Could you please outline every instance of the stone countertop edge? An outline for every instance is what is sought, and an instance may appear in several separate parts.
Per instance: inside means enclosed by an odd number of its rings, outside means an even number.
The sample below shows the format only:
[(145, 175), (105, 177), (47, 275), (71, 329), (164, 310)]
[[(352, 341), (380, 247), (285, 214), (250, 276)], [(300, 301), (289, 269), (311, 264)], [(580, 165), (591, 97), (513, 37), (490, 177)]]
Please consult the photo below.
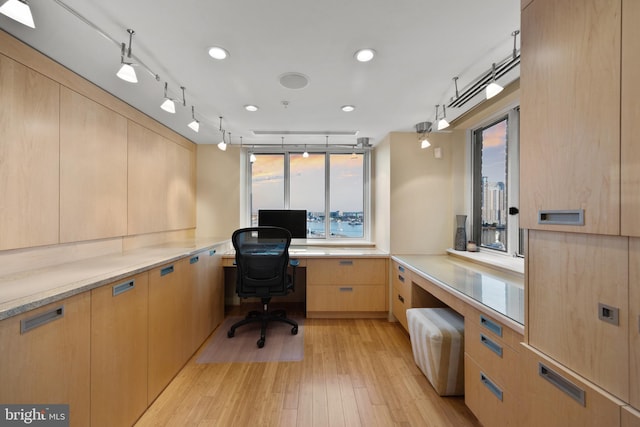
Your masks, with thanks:
[[(197, 239), (177, 246), (177, 242), (169, 242), (165, 245), (137, 249), (127, 252), (87, 259), (32, 271), (6, 277), (0, 277), (0, 321), (40, 307), (60, 301), (67, 298), (144, 272), (165, 264), (177, 261), (229, 242), (229, 240), (211, 240)], [(105, 271), (65, 283), (56, 284), (49, 288), (31, 293), (26, 291), (23, 296), (7, 300), (3, 298), (3, 284), (15, 280), (14, 277), (27, 277), (29, 281), (39, 282), (46, 281), (53, 271), (63, 275), (65, 269), (81, 269), (83, 265), (100, 258), (106, 258), (113, 259), (114, 256), (121, 258), (122, 266), (115, 269), (111, 269), (105, 265)], [(150, 256), (142, 262), (127, 264), (127, 258), (134, 260), (147, 251), (163, 249), (164, 255)]]

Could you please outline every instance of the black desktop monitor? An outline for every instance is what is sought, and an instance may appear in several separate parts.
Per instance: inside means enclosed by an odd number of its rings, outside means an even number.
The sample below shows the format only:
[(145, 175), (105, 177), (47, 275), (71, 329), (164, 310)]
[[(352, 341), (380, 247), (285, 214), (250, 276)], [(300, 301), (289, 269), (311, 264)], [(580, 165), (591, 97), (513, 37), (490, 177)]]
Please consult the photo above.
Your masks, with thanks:
[(307, 210), (258, 210), (258, 226), (275, 226), (287, 229), (291, 234), (293, 238), (307, 238)]

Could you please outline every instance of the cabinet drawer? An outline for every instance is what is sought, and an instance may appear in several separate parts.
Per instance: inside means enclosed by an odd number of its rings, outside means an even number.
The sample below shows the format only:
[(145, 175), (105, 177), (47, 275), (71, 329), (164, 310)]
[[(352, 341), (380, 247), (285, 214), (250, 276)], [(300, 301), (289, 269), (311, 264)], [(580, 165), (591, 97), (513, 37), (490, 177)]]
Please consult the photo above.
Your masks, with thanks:
[(486, 331), (478, 324), (473, 321), (465, 321), (465, 351), (482, 369), (485, 373), (495, 380), (495, 382), (515, 396), (520, 397), (521, 382), (520, 379), (521, 365), (520, 367), (521, 358), (520, 354), (510, 347), (503, 341), (493, 336)]
[(347, 312), (362, 311), (386, 311), (385, 285), (369, 286), (350, 285), (348, 286), (319, 285), (307, 288), (307, 311)]
[(523, 388), (526, 393), (522, 401), (527, 403), (530, 425), (551, 427), (582, 426), (620, 426), (621, 408), (623, 402), (584, 380), (530, 347), (525, 346), (523, 361), (523, 377), (527, 386)]
[(394, 284), (393, 288), (392, 299), (392, 310), (393, 314), (408, 332), (408, 324), (406, 315), (406, 311), (410, 306), (410, 302), (407, 297), (405, 293), (396, 286)]
[(524, 341), (524, 337), (519, 333), (495, 318), (479, 311), (468, 304), (465, 310), (465, 324), (467, 320), (475, 323), (480, 328), (480, 332), (495, 340), (500, 340), (506, 345), (511, 347), (514, 351), (519, 352), (521, 349), (520, 343)]
[(307, 286), (324, 285), (380, 285), (387, 282), (386, 259), (382, 258), (373, 259), (371, 258), (333, 258), (329, 259), (313, 259), (307, 261)]
[(398, 289), (405, 297), (410, 294), (411, 284), (411, 275), (410, 271), (400, 264), (394, 261), (393, 263), (392, 280), (392, 285)]
[(486, 426), (521, 426), (526, 419), (526, 411), (524, 411), (512, 392), (506, 391), (499, 385), (485, 372), (475, 362), (468, 354), (465, 354), (465, 403), (471, 410), (482, 424)]

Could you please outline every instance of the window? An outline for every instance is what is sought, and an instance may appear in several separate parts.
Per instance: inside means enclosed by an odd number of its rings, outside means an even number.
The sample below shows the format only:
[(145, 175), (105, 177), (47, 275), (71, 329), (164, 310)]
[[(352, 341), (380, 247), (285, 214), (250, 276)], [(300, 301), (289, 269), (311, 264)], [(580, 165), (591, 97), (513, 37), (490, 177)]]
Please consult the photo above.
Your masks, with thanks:
[(480, 247), (517, 255), (523, 255), (522, 240), (522, 232), (519, 228), (517, 215), (519, 178), (518, 147), (518, 109), (513, 109), (506, 114), (472, 131), (472, 204), (471, 231), (472, 239), (478, 243)]
[(298, 152), (277, 153), (255, 153), (255, 162), (249, 164), (251, 225), (257, 225), (258, 210), (263, 209), (307, 209), (307, 239), (363, 239), (367, 237), (366, 229), (368, 216), (366, 206), (368, 187), (368, 153), (309, 153), (308, 157)]

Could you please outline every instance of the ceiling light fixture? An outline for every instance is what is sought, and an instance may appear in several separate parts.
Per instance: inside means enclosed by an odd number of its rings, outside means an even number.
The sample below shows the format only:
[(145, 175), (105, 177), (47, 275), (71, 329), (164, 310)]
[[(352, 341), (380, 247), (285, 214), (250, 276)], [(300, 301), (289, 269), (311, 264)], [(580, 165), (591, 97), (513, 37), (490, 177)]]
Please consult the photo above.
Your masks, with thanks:
[(27, 2), (27, 0), (7, 0), (0, 8), (0, 12), (6, 16), (22, 24), (31, 28), (36, 28), (33, 19), (30, 7)]
[(255, 163), (257, 159), (254, 153), (252, 152), (251, 151), (249, 158), (250, 163)]
[(229, 52), (225, 49), (221, 47), (215, 46), (214, 46), (210, 48), (208, 52), (211, 57), (218, 60), (223, 60), (229, 57)]
[(308, 158), (309, 156), (309, 154), (306, 147), (306, 143), (305, 146), (305, 150), (302, 155), (303, 158)]
[(188, 124), (188, 128), (189, 127), (196, 132), (200, 132), (199, 131), (200, 122), (195, 118), (195, 114), (194, 111), (195, 109), (193, 105), (192, 108), (192, 117), (193, 121)]
[(161, 108), (166, 111), (173, 114), (175, 113), (175, 104), (173, 100), (167, 96), (167, 92), (168, 84), (169, 83), (165, 82), (164, 89), (164, 100), (162, 104), (161, 103)]
[(446, 111), (444, 103), (442, 106), (443, 108), (443, 114), (442, 118), (438, 121), (438, 113), (439, 105), (436, 105), (436, 112), (437, 130), (442, 130), (448, 128), (450, 125), (448, 121), (446, 119)]
[(496, 82), (496, 65), (494, 62), (492, 65), (492, 79), (491, 83), (487, 85), (486, 90), (485, 88), (486, 99), (490, 99), (499, 94), (504, 88)]
[[(116, 75), (121, 79), (128, 82), (133, 83), (138, 83), (137, 76), (135, 70), (131, 61), (132, 49), (131, 51), (133, 33), (135, 34), (134, 30), (130, 29), (126, 29), (129, 34), (129, 44), (127, 50), (125, 43), (121, 43), (121, 66), (119, 70)], [(125, 61), (125, 52), (126, 54), (127, 61)]]
[(351, 105), (343, 105), (341, 108), (342, 111), (345, 112), (353, 112), (355, 110), (355, 106)]
[(222, 116), (219, 117), (220, 121), (220, 125), (219, 130), (222, 134), (222, 141), (217, 144), (218, 148), (222, 151), (226, 151), (227, 145), (224, 138), (225, 136), (225, 132), (222, 128)]
[(247, 104), (249, 105), (245, 105), (244, 108), (247, 111), (252, 112), (256, 112), (259, 108), (258, 106), (251, 104)]
[(376, 53), (374, 49), (368, 48), (363, 48), (355, 52), (354, 56), (357, 61), (362, 62), (367, 62), (371, 61), (374, 57)]
[(423, 149), (427, 148), (431, 146), (430, 142), (428, 140), (428, 136), (431, 131), (432, 127), (432, 122), (426, 121), (424, 122), (420, 122), (415, 125), (416, 131), (418, 134), (418, 139), (421, 144), (421, 148)]

